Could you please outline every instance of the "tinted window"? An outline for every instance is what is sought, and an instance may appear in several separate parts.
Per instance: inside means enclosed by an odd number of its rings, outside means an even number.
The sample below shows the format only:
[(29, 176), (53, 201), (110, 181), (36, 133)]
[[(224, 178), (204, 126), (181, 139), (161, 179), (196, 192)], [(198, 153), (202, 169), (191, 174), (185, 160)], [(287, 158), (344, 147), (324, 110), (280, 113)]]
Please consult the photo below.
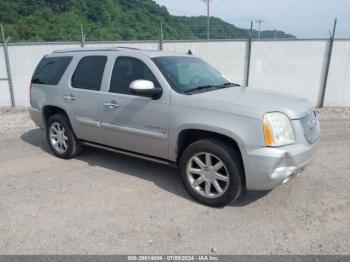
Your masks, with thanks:
[(202, 60), (198, 58), (192, 57), (180, 57), (172, 56), (170, 57), (158, 57), (153, 59), (153, 60), (165, 77), (176, 91), (183, 93), (192, 89), (199, 86), (211, 86), (209, 85), (219, 86), (229, 82), (224, 76), (211, 66)]
[(72, 59), (72, 57), (54, 57), (50, 58), (43, 58), (40, 62), (36, 69), (32, 78), (32, 83), (50, 85), (57, 85)]
[(71, 83), (72, 87), (77, 88), (91, 90), (100, 90), (101, 84), (106, 63), (107, 59), (105, 56), (88, 56), (81, 59), (76, 69), (72, 78), (72, 82)]
[(111, 82), (110, 87), (110, 92), (125, 94), (131, 94), (129, 87), (130, 83), (136, 80), (148, 80), (154, 83), (155, 87), (161, 87), (153, 74), (147, 66), (141, 61), (135, 58), (129, 57), (118, 57), (115, 62), (112, 74)]

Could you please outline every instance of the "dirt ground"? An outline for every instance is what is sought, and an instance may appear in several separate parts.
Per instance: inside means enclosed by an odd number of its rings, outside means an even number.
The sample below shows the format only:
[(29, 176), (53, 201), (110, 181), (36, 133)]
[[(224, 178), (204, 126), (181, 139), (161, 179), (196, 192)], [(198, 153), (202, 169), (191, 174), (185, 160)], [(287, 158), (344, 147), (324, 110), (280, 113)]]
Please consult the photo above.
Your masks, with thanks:
[(300, 176), (270, 192), (252, 192), (244, 194), (237, 202), (220, 209), (206, 207), (192, 200), (183, 187), (175, 169), (137, 159), (95, 149), (89, 149), (74, 160), (61, 160), (51, 154), (46, 144), (43, 131), (34, 126), (25, 110), (0, 109), (0, 254), (211, 254), (349, 254), (350, 246), (350, 109), (334, 109), (320, 110), (322, 136), (319, 149), (312, 163)]

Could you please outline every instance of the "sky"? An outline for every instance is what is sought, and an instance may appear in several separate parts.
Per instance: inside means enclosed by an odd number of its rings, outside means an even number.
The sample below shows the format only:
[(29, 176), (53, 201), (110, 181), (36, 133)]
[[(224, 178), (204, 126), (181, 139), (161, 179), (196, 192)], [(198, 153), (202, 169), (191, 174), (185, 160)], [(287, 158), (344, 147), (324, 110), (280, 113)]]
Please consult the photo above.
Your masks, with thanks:
[[(350, 0), (211, 0), (211, 16), (219, 17), (228, 22), (240, 27), (249, 28), (251, 20), (255, 21), (261, 19), (266, 21), (262, 25), (262, 29), (275, 29), (284, 31), (295, 35), (300, 38), (306, 38), (329, 37), (329, 31), (332, 30), (334, 19), (338, 17), (337, 37), (346, 37), (350, 38)], [(158, 4), (166, 6), (171, 14), (183, 16), (191, 16), (206, 15), (206, 6), (203, 0), (155, 0)], [(257, 29), (257, 22), (253, 25)]]

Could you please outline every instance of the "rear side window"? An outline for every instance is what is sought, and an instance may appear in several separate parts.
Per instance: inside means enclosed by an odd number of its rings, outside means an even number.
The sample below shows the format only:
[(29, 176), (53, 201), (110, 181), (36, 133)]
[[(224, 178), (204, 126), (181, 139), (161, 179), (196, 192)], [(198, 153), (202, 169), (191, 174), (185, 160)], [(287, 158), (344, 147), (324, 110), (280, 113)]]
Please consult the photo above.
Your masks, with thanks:
[(71, 61), (73, 57), (52, 57), (50, 58), (43, 58), (40, 62), (36, 69), (32, 78), (32, 83), (38, 84), (51, 85), (57, 85)]
[(72, 78), (71, 84), (73, 88), (76, 88), (90, 90), (100, 90), (101, 84), (106, 63), (108, 57), (102, 56), (88, 56), (81, 59), (76, 69)]

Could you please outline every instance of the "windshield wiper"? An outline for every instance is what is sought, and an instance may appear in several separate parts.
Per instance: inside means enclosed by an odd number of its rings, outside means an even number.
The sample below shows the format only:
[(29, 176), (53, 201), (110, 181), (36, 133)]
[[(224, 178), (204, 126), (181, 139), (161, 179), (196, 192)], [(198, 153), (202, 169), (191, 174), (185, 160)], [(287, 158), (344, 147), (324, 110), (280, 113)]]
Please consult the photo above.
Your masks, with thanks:
[(229, 82), (225, 83), (222, 85), (226, 87), (233, 86), (242, 86), (240, 84)]
[(184, 93), (190, 93), (195, 91), (199, 91), (204, 89), (219, 88), (223, 88), (223, 86), (207, 85), (204, 85), (200, 86), (184, 91)]
[(228, 82), (226, 83), (225, 83), (221, 85), (204, 85), (193, 88), (183, 92), (186, 93), (193, 93), (191, 92), (199, 91), (205, 89), (212, 89), (225, 88), (235, 86), (241, 86), (238, 84)]

